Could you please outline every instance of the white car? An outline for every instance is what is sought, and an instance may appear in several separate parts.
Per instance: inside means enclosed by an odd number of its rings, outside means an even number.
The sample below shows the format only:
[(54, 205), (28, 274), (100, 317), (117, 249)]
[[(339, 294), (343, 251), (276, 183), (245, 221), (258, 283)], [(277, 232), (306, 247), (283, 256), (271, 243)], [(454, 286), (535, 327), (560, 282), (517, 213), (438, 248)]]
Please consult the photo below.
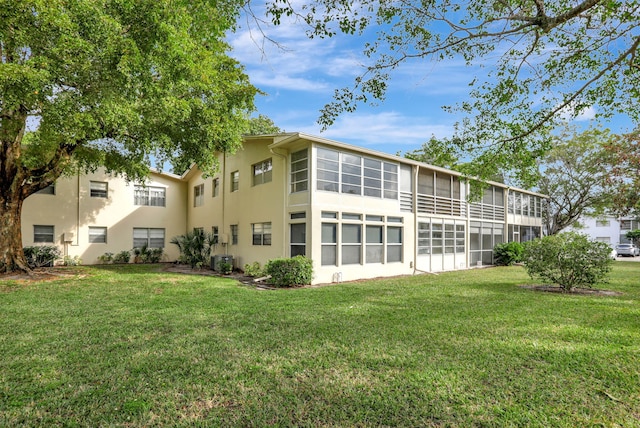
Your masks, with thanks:
[(640, 249), (634, 245), (632, 244), (620, 244), (616, 245), (615, 249), (617, 256), (627, 256), (634, 257), (640, 255)]

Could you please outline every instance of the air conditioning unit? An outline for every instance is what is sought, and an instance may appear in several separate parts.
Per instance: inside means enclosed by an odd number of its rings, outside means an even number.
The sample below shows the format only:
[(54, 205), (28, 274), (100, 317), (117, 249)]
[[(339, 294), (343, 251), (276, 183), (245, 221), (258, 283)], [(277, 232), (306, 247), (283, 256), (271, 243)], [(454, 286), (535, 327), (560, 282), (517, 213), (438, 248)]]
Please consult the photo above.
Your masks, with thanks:
[(219, 235), (219, 243), (222, 244), (228, 244), (229, 242), (229, 235), (225, 233), (223, 233)]
[(75, 238), (75, 234), (72, 232), (65, 232), (63, 235), (63, 242), (73, 242)]

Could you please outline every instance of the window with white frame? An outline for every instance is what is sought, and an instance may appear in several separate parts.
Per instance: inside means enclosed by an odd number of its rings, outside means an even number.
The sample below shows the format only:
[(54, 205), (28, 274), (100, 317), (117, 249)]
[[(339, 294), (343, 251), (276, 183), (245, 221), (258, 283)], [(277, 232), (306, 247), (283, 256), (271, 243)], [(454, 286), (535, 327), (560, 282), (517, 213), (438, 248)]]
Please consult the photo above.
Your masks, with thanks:
[(234, 192), (238, 191), (239, 187), (239, 171), (233, 171), (230, 176), (231, 180), (230, 185), (230, 192)]
[(90, 181), (90, 197), (99, 198), (107, 198), (108, 194), (108, 183), (106, 182)]
[(321, 265), (325, 266), (328, 265), (337, 265), (337, 223), (322, 223), (321, 228), (321, 240), (322, 244), (321, 255)]
[(252, 165), (252, 176), (253, 174), (252, 185), (254, 186), (270, 182), (272, 181), (272, 171), (273, 167), (272, 163), (272, 159), (270, 158)]
[(304, 149), (291, 154), (291, 193), (306, 191), (308, 190), (308, 149)]
[(204, 183), (194, 186), (194, 207), (198, 207), (203, 205), (204, 203)]
[(217, 226), (213, 226), (212, 229), (212, 236), (213, 244), (218, 244), (219, 242), (219, 227)]
[(141, 248), (145, 246), (149, 248), (165, 248), (165, 228), (133, 228), (133, 248)]
[(290, 256), (293, 257), (299, 255), (306, 256), (306, 223), (290, 223)]
[(387, 226), (387, 262), (402, 262), (403, 250), (403, 228), (395, 226)]
[(266, 222), (264, 223), (256, 223), (252, 224), (252, 239), (253, 245), (261, 245), (266, 246), (271, 245), (271, 236), (272, 238), (271, 227), (272, 227), (271, 222)]
[(366, 240), (365, 263), (382, 263), (384, 255), (383, 226), (381, 225), (368, 225), (366, 227), (366, 232), (365, 236)]
[(317, 148), (317, 190), (339, 192), (347, 194), (390, 199), (398, 199), (398, 164), (387, 162), (377, 159), (365, 157), (360, 155), (323, 148)]
[(155, 206), (164, 207), (166, 203), (166, 189), (161, 187), (145, 186), (139, 185), (135, 185), (134, 190), (134, 205)]
[(54, 243), (54, 225), (33, 225), (34, 237), (33, 242), (38, 243)]
[(213, 189), (212, 192), (212, 196), (215, 197), (219, 196), (220, 183), (220, 179), (218, 178), (214, 178), (212, 181), (212, 185)]
[(89, 243), (107, 243), (107, 228), (105, 227), (95, 227), (91, 226), (93, 227), (89, 227)]
[(341, 261), (343, 265), (356, 264), (362, 264), (362, 224), (357, 224), (343, 223), (341, 229)]
[(231, 245), (237, 245), (238, 243), (238, 225), (236, 224), (232, 225), (230, 225), (231, 239)]

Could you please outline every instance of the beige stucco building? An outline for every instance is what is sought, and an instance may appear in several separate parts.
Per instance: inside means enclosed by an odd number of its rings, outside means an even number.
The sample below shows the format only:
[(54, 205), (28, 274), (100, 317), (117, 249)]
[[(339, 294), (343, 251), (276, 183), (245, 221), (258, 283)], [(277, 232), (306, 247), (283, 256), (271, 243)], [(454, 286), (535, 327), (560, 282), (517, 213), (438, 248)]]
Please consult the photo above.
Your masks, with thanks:
[(35, 194), (25, 201), (22, 222), (23, 241), (25, 246), (40, 242), (59, 244), (66, 255), (81, 257), (85, 264), (96, 263), (101, 254), (129, 249), (144, 243), (164, 247), (166, 261), (178, 259), (177, 248), (169, 243), (172, 238), (196, 227), (213, 232), (219, 239), (214, 253), (232, 255), (235, 267), (242, 268), (245, 264), (301, 254), (314, 260), (314, 284), (376, 277), (460, 269), (491, 263), (493, 245), (510, 240), (524, 241), (540, 235), (541, 225), (542, 195), (494, 183), (484, 191), (482, 201), (470, 204), (466, 200), (469, 185), (455, 172), (402, 158), (300, 133), (245, 137), (243, 149), (232, 155), (219, 153), (219, 171), (207, 178), (194, 166), (180, 177), (164, 173), (152, 173), (145, 186), (101, 174), (96, 174), (60, 179), (53, 194)]

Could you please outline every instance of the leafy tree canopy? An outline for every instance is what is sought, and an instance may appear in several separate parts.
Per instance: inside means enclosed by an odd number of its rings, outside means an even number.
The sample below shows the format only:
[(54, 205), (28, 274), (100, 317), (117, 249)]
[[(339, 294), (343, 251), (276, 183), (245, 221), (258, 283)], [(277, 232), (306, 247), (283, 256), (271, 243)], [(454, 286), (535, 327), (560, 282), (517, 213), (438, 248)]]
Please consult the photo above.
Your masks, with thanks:
[(267, 10), (276, 25), (285, 15), (297, 15), (309, 25), (309, 37), (330, 37), (338, 33), (352, 34), (376, 31), (375, 40), (363, 46), (363, 52), (370, 60), (352, 86), (336, 90), (333, 102), (324, 107), (319, 122), (329, 127), (339, 114), (355, 111), (359, 104), (383, 100), (394, 69), (416, 61), (441, 61), (460, 57), (469, 65), (483, 65), (487, 73), (483, 76), (470, 76), (470, 99), (448, 109), (462, 112), (465, 118), (457, 125), (456, 136), (448, 142), (469, 154), (473, 161), (466, 169), (471, 176), (488, 177), (500, 170), (516, 170), (523, 185), (535, 181), (538, 158), (551, 147), (549, 132), (561, 121), (579, 115), (587, 108), (596, 107), (602, 117), (623, 113), (640, 123), (640, 57), (637, 53), (640, 42), (640, 1), (564, 0), (498, 0), (487, 2), (361, 0), (355, 3), (350, 0), (311, 0), (300, 5), (288, 0), (273, 0)]
[(549, 196), (544, 213), (545, 235), (553, 235), (574, 224), (584, 215), (596, 215), (611, 211), (614, 206), (612, 195), (615, 189), (611, 189), (609, 182), (612, 166), (609, 162), (609, 155), (604, 146), (615, 144), (621, 138), (605, 130), (592, 129), (578, 133), (574, 127), (567, 127), (553, 138), (553, 146), (540, 162), (540, 176), (538, 188), (540, 192)]
[(0, 0), (0, 142), (2, 149), (0, 160), (0, 243), (3, 247), (0, 268), (10, 270), (17, 265), (23, 266), (19, 238), (20, 211), (24, 198), (54, 182), (63, 171), (77, 167), (88, 171), (103, 165), (109, 171), (123, 173), (133, 179), (145, 177), (151, 155), (161, 163), (179, 155), (195, 159), (205, 171), (215, 166), (214, 150), (232, 150), (239, 144), (256, 92), (239, 64), (227, 55), (229, 47), (224, 41), (225, 33), (234, 28), (243, 1), (220, 2), (204, 0)]
[(275, 134), (285, 132), (275, 124), (271, 118), (261, 114), (256, 117), (250, 118), (248, 124), (248, 130), (244, 133), (247, 135)]

